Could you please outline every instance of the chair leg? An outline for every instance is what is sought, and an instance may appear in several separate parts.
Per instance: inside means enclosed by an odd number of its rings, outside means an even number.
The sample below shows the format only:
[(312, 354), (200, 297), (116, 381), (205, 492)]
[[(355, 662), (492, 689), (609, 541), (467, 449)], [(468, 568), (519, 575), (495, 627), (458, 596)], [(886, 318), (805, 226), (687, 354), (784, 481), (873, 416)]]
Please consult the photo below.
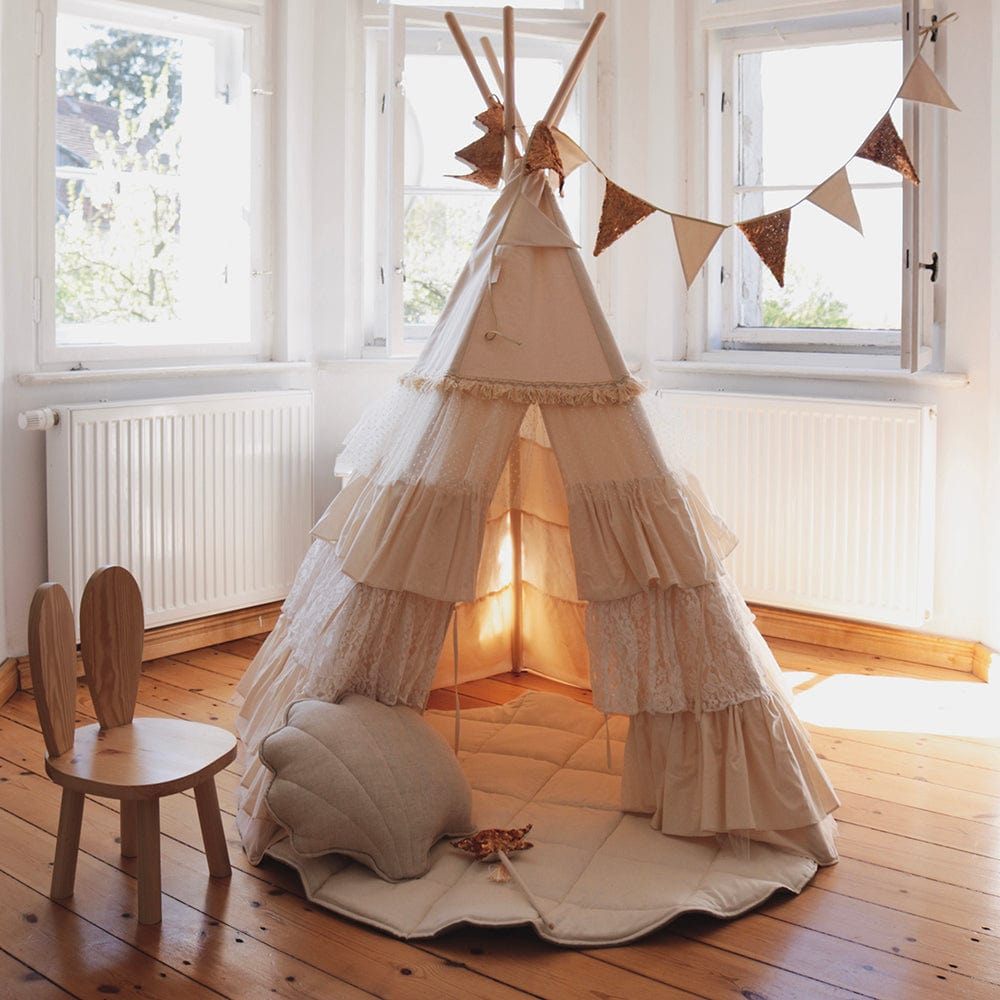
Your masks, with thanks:
[(124, 800), (120, 801), (120, 844), (122, 858), (135, 858), (137, 854), (137, 804), (135, 800)]
[(140, 924), (158, 924), (161, 920), (160, 832), (159, 825), (159, 799), (140, 800), (136, 803), (137, 823), (138, 875), (138, 919)]
[(223, 829), (214, 778), (210, 777), (194, 789), (202, 834), (210, 875), (219, 878), (225, 878), (231, 876), (231, 868), (225, 834)]
[(84, 804), (85, 798), (84, 794), (64, 787), (62, 790), (54, 866), (52, 876), (50, 896), (55, 900), (65, 899), (73, 895)]

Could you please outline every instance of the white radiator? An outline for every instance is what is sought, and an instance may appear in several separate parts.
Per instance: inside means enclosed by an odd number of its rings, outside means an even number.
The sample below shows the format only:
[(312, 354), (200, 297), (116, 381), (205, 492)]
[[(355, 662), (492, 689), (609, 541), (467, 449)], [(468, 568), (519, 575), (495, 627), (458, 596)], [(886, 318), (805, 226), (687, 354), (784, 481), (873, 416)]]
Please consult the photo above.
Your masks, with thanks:
[(661, 390), (652, 404), (654, 426), (663, 437), (668, 456), (672, 449), (697, 476), (712, 502), (741, 542), (726, 563), (746, 600), (763, 604), (911, 627), (923, 624), (931, 615), (933, 580), (936, 412), (932, 406)]
[(114, 563), (127, 567), (140, 583), (148, 627), (186, 620), (284, 598), (308, 543), (312, 516), (312, 397), (309, 391), (277, 391), (54, 407), (59, 422), (46, 435), (49, 578), (64, 584), (76, 610), (88, 576), (101, 564)]

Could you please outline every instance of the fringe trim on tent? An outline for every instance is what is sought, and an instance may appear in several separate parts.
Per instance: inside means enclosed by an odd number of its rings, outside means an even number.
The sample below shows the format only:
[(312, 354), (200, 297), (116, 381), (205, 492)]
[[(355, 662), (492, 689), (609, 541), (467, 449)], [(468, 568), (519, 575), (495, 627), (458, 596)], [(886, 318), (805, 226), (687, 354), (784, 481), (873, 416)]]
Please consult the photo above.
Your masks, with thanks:
[(629, 402), (644, 392), (644, 386), (634, 378), (627, 375), (615, 382), (580, 384), (501, 381), (463, 377), (448, 374), (442, 377), (430, 377), (410, 372), (399, 379), (401, 385), (421, 391), (439, 388), (448, 392), (460, 392), (488, 400), (503, 399), (531, 404), (582, 405), (615, 405)]

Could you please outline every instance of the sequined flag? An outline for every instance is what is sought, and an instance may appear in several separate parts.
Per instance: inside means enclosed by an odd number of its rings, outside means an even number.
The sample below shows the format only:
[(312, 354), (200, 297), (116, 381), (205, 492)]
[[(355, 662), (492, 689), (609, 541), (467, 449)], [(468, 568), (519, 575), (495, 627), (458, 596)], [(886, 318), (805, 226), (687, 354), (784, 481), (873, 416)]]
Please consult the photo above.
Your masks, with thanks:
[(953, 110), (960, 110), (954, 103), (926, 61), (918, 53), (908, 71), (897, 96), (909, 100), (936, 105)]
[(679, 256), (687, 287), (690, 288), (695, 278), (726, 227), (722, 225), (681, 215), (670, 213)]
[(855, 155), (867, 159), (896, 171), (915, 184), (919, 184), (919, 179), (902, 141), (888, 113), (887, 113), (873, 129)]
[(843, 167), (816, 188), (807, 196), (808, 200), (863, 234), (862, 226), (846, 169)]
[(502, 175), (504, 152), (503, 119), (503, 107), (498, 103), (493, 105), (484, 112), (476, 116), (475, 122), (487, 134), (454, 154), (459, 159), (474, 168), (473, 173), (465, 175), (449, 175), (449, 176), (479, 184), (491, 188), (497, 188)]
[(605, 178), (606, 184), (598, 232), (593, 253), (596, 257), (624, 234), (656, 210), (655, 206), (637, 197)]
[(559, 190), (561, 195), (566, 174), (563, 165), (556, 140), (552, 132), (544, 122), (538, 122), (533, 129), (524, 157), (524, 170), (526, 174), (542, 169), (550, 169), (559, 175)]
[(784, 287), (784, 272), (791, 213), (791, 209), (785, 209), (774, 213), (737, 223), (751, 245), (775, 278), (780, 287)]

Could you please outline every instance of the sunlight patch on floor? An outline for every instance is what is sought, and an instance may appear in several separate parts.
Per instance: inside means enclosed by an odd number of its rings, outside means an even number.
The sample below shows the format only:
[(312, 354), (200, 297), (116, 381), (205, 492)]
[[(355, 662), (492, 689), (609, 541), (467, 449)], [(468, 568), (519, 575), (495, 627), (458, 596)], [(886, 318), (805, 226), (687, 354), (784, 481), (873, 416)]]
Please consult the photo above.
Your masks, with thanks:
[(784, 671), (784, 676), (794, 695), (796, 712), (804, 722), (828, 728), (934, 734), (985, 740), (1000, 746), (1000, 684), (970, 683), (967, 678), (954, 681), (893, 676), (869, 676), (853, 674), (827, 675), (802, 671)]

